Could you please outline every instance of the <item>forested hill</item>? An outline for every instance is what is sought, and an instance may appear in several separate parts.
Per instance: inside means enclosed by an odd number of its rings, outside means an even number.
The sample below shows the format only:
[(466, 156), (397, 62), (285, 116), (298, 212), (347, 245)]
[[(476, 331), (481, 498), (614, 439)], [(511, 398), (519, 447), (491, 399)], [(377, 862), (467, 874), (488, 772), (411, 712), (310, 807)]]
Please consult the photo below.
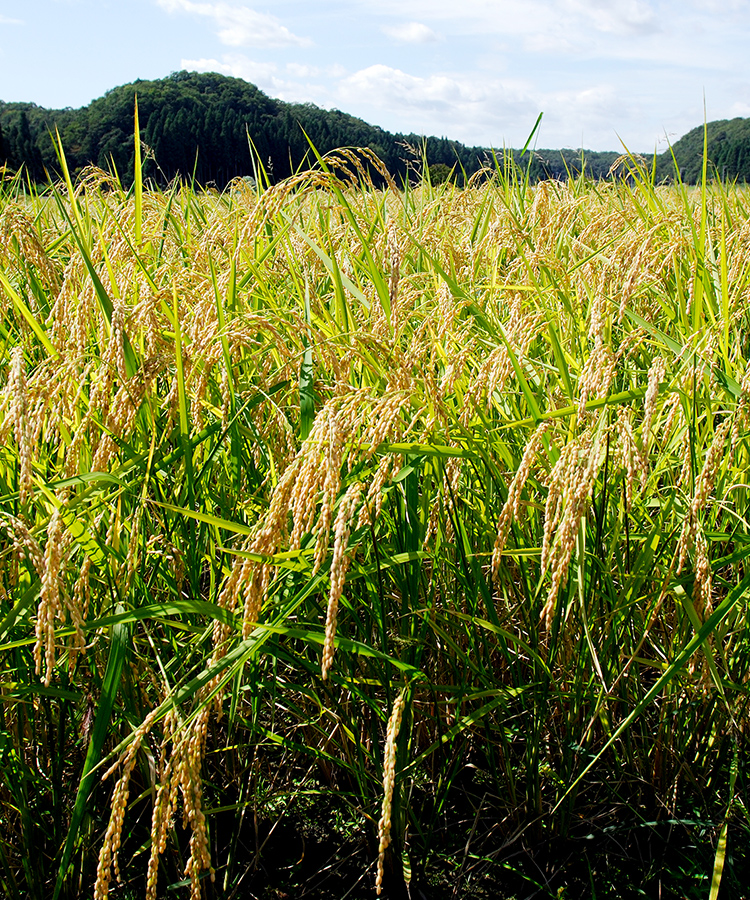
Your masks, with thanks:
[[(78, 170), (91, 163), (107, 169), (113, 162), (124, 181), (131, 182), (133, 167), (134, 100), (137, 94), (142, 139), (147, 147), (146, 174), (163, 183), (179, 175), (222, 187), (233, 178), (254, 173), (248, 135), (264, 167), (274, 181), (287, 176), (311, 155), (305, 132), (321, 154), (343, 146), (370, 147), (396, 175), (404, 172), (408, 155), (403, 143), (420, 144), (419, 136), (393, 135), (352, 116), (306, 104), (291, 104), (273, 99), (244, 80), (221, 75), (180, 72), (159, 81), (139, 81), (115, 88), (83, 109), (48, 110), (31, 104), (0, 104), (0, 160), (16, 171), (23, 163), (34, 180), (46, 180), (46, 171), (58, 171), (57, 157), (50, 134), (58, 127), (70, 169)], [(426, 145), (430, 163), (452, 166), (458, 161), (471, 174), (481, 166), (486, 151), (443, 139), (429, 138)]]
[[(750, 182), (750, 118), (736, 118), (731, 120), (719, 120), (708, 123), (706, 127), (708, 170), (709, 177), (732, 181)], [(701, 181), (704, 143), (704, 127), (700, 126), (691, 130), (673, 145), (672, 151), (661, 154), (657, 162), (657, 179), (662, 180), (673, 177), (676, 163), (683, 181), (692, 184)]]
[[(22, 167), (34, 181), (43, 182), (59, 171), (52, 135), (58, 128), (70, 168), (75, 175), (90, 163), (109, 170), (113, 163), (125, 184), (132, 182), (134, 105), (137, 93), (142, 138), (146, 146), (145, 175), (164, 185), (178, 175), (222, 188), (234, 177), (253, 174), (253, 163), (248, 136), (271, 180), (276, 181), (313, 162), (306, 134), (321, 154), (343, 147), (365, 147), (374, 151), (397, 180), (403, 180), (410, 168), (421, 164), (411, 148), (425, 152), (432, 176), (442, 178), (453, 168), (470, 176), (493, 160), (491, 150), (441, 138), (394, 134), (339, 111), (324, 110), (311, 104), (291, 104), (271, 98), (244, 80), (212, 73), (204, 74), (179, 72), (161, 80), (139, 81), (118, 87), (81, 109), (48, 110), (31, 103), (0, 103), (0, 163), (15, 172)], [(707, 127), (709, 174), (724, 180), (750, 181), (750, 118), (710, 122)], [(583, 164), (589, 177), (605, 178), (618, 154), (611, 152), (538, 150), (524, 158), (524, 167), (529, 164), (531, 178), (563, 178), (579, 172)], [(672, 152), (684, 182), (697, 183), (702, 174), (703, 126), (690, 131), (657, 159), (657, 181), (672, 180), (675, 170)]]
[[(454, 167), (471, 175), (492, 159), (487, 148), (471, 147), (443, 138), (393, 134), (339, 111), (326, 111), (310, 104), (290, 104), (271, 98), (246, 81), (221, 75), (180, 72), (158, 81), (139, 81), (115, 88), (83, 109), (48, 110), (29, 103), (0, 103), (0, 161), (14, 171), (24, 166), (31, 178), (40, 182), (59, 170), (51, 133), (59, 129), (69, 166), (75, 174), (90, 163), (108, 169), (113, 163), (125, 183), (132, 181), (134, 100), (137, 93), (142, 138), (147, 148), (146, 175), (164, 184), (179, 175), (222, 188), (232, 178), (254, 173), (248, 135), (274, 182), (294, 172), (310, 154), (306, 133), (320, 154), (342, 147), (367, 147), (374, 151), (398, 180), (406, 176), (408, 166), (418, 162), (407, 147), (424, 148), (431, 171), (439, 177)], [(566, 168), (576, 171), (581, 165), (581, 152), (573, 151), (541, 151), (533, 156), (531, 177), (565, 177)], [(617, 154), (586, 152), (586, 171), (595, 177), (604, 177)]]

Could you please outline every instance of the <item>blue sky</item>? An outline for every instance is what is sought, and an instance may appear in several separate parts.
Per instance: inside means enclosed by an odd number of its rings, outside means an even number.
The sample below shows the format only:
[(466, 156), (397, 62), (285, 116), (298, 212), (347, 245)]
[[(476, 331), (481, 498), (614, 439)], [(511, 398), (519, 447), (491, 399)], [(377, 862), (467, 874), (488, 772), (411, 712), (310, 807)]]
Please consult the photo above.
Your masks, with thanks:
[(703, 121), (704, 92), (708, 119), (750, 116), (750, 0), (427, 0), (220, 0), (0, 0), (0, 99), (32, 101), (48, 107), (82, 106), (114, 86), (140, 78), (159, 78), (177, 70), (217, 71), (244, 78), (274, 97), (341, 109), (387, 129), (451, 137), (469, 144), (522, 146), (539, 112), (545, 112), (537, 146), (618, 150), (622, 141), (633, 151), (660, 149)]

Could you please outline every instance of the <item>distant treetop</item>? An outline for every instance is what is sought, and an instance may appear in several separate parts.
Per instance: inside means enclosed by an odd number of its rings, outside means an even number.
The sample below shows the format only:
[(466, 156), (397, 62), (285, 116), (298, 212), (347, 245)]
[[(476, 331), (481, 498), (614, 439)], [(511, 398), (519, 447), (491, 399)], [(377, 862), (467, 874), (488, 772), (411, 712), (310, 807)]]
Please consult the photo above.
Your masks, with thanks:
[[(460, 184), (493, 161), (489, 148), (472, 147), (444, 138), (394, 134), (338, 110), (325, 110), (309, 103), (288, 103), (271, 98), (245, 80), (217, 74), (180, 71), (159, 80), (139, 81), (116, 87), (81, 109), (48, 110), (33, 103), (0, 103), (0, 166), (23, 170), (38, 183), (58, 175), (58, 162), (52, 137), (59, 130), (70, 170), (76, 175), (88, 165), (115, 170), (126, 185), (132, 181), (134, 158), (134, 104), (137, 95), (144, 155), (144, 175), (164, 185), (177, 176), (220, 188), (236, 177), (256, 176), (259, 164), (273, 182), (315, 162), (308, 139), (321, 155), (342, 147), (366, 147), (378, 156), (398, 182), (426, 165), (432, 181), (450, 180)], [(569, 177), (582, 171), (594, 179), (605, 178), (618, 154), (565, 149), (532, 151), (519, 162), (533, 180)], [(750, 175), (750, 119), (709, 123), (709, 158), (714, 176), (746, 180)], [(690, 182), (700, 179), (704, 129), (696, 128), (675, 144), (673, 149), (683, 180)], [(670, 151), (657, 158), (657, 176), (663, 180), (675, 174)]]

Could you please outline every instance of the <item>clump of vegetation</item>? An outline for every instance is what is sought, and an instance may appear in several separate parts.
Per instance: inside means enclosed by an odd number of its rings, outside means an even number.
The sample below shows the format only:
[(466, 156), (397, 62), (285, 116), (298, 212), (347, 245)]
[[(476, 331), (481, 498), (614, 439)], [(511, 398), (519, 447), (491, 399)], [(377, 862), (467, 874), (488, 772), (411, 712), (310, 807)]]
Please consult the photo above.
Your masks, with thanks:
[[(276, 183), (315, 161), (310, 142), (322, 153), (342, 147), (365, 147), (376, 154), (398, 184), (413, 174), (412, 148), (432, 166), (453, 168), (470, 176), (475, 174), (493, 157), (490, 148), (473, 147), (442, 137), (394, 134), (337, 110), (324, 110), (312, 104), (292, 104), (272, 98), (242, 79), (211, 73), (193, 73), (182, 71), (163, 79), (120, 85), (81, 109), (49, 110), (32, 103), (0, 103), (0, 164), (23, 173), (39, 184), (45, 184), (52, 173), (62, 178), (54, 143), (50, 136), (59, 131), (66, 149), (68, 165), (74, 176), (91, 165), (116, 170), (123, 185), (130, 186), (134, 177), (133, 108), (136, 96), (140, 107), (143, 141), (146, 148), (141, 171), (144, 178), (166, 187), (176, 176), (202, 186), (223, 188), (234, 179), (254, 172), (252, 150)], [(535, 155), (530, 164), (532, 179), (568, 176), (580, 172), (583, 164), (589, 177), (605, 178), (618, 153), (548, 149)], [(376, 166), (369, 174), (382, 187)]]
[[(408, 176), (411, 161), (403, 143), (423, 148), (430, 163), (462, 166), (471, 175), (481, 167), (489, 151), (441, 138), (394, 134), (337, 110), (325, 110), (310, 104), (292, 104), (272, 98), (247, 81), (214, 73), (193, 73), (182, 71), (154, 81), (141, 80), (114, 88), (82, 109), (49, 110), (31, 103), (0, 103), (0, 165), (4, 164), (43, 185), (52, 173), (62, 177), (54, 140), (49, 137), (59, 131), (66, 149), (67, 163), (74, 176), (90, 165), (116, 170), (123, 185), (130, 186), (134, 175), (133, 109), (136, 96), (140, 108), (141, 134), (146, 150), (142, 163), (142, 177), (166, 187), (175, 177), (222, 189), (234, 178), (254, 174), (252, 152), (276, 183), (315, 161), (309, 141), (322, 153), (345, 146), (368, 147), (385, 163), (392, 177), (402, 180)], [(370, 174), (377, 179), (377, 167)]]
[(428, 166), (428, 177), (431, 185), (434, 187), (438, 186), (448, 181), (454, 181), (456, 173), (455, 168), (442, 163), (438, 163)]
[(63, 183), (31, 195), (18, 178), (4, 183), (0, 200), (0, 286), (6, 299), (0, 327), (1, 722), (0, 735), (0, 882), (7, 897), (161, 896), (170, 888), (192, 897), (373, 895), (376, 887), (390, 897), (607, 895), (705, 896), (709, 884), (738, 885), (746, 879), (745, 740), (749, 670), (747, 485), (750, 394), (747, 246), (750, 220), (741, 191), (658, 187), (633, 163), (629, 181), (593, 186), (582, 179), (529, 186), (510, 161), (460, 190), (448, 182), (398, 189), (375, 157), (343, 152), (274, 187), (235, 182), (224, 192), (143, 189), (138, 144), (132, 190), (98, 169)]
[(676, 169), (682, 182), (695, 184), (701, 182), (703, 159), (707, 159), (712, 176), (722, 181), (747, 183), (750, 178), (750, 118), (736, 118), (731, 120), (717, 120), (695, 128), (676, 141), (671, 149), (658, 157), (657, 172), (658, 179), (673, 180)]

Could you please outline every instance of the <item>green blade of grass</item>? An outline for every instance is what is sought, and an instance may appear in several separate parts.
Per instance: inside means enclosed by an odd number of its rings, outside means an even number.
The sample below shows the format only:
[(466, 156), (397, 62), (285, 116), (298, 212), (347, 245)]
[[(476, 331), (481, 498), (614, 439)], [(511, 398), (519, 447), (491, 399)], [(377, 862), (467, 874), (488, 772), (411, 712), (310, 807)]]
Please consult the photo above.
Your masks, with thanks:
[[(313, 357), (309, 336), (305, 333), (303, 341), (305, 347), (300, 370), (299, 389), (300, 417), (300, 441), (306, 440), (311, 431), (315, 416)], [(309, 283), (306, 277), (305, 282), (304, 307), (305, 321), (309, 329), (311, 325)]]
[(130, 637), (130, 630), (124, 622), (112, 626), (112, 635), (109, 647), (109, 655), (96, 714), (82, 773), (79, 783), (70, 823), (63, 849), (53, 894), (53, 900), (58, 900), (68, 874), (80, 828), (94, 782), (94, 769), (98, 765), (109, 727), (113, 708), (119, 690), (122, 671), (126, 659), (129, 653)]
[(696, 651), (701, 647), (708, 637), (739, 602), (746, 597), (750, 591), (750, 572), (741, 581), (715, 609), (690, 640), (679, 652), (672, 662), (615, 730), (598, 753), (591, 759), (568, 788), (555, 806), (553, 812), (557, 810), (568, 796), (580, 783), (584, 777), (612, 745), (632, 724), (661, 692), (681, 671)]
[(136, 246), (140, 248), (142, 241), (142, 220), (143, 204), (142, 200), (143, 194), (141, 148), (141, 141), (139, 121), (138, 101), (136, 93), (134, 103), (134, 194), (135, 216), (135, 240)]
[(44, 328), (32, 313), (27, 305), (13, 287), (4, 272), (0, 271), (0, 283), (13, 304), (31, 328), (48, 355), (54, 358), (59, 355), (49, 339)]

